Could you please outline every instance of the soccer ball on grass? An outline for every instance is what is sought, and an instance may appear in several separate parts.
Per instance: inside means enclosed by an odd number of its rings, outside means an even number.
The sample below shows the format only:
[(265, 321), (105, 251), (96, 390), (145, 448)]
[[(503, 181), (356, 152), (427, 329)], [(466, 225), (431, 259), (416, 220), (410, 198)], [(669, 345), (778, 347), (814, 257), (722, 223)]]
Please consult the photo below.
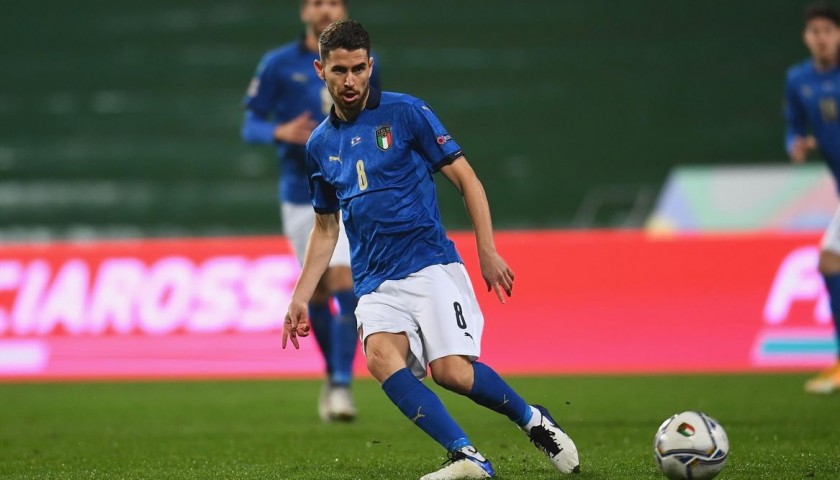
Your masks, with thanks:
[(729, 452), (729, 442), (723, 427), (714, 419), (703, 413), (692, 411), (687, 411), (672, 416), (662, 424), (656, 434), (654, 444), (654, 453), (656, 461), (665, 476), (672, 480), (707, 480), (716, 476), (725, 466)]

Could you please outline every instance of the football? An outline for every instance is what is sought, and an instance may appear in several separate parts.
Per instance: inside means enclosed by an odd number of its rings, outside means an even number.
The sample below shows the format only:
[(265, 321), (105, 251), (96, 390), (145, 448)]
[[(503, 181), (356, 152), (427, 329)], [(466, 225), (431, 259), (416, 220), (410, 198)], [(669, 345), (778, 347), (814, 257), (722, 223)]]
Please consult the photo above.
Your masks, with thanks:
[(656, 461), (664, 475), (672, 480), (690, 479), (695, 480), (708, 480), (719, 474), (726, 464), (729, 452), (729, 442), (725, 430), (715, 419), (703, 413), (692, 411), (687, 411), (672, 416), (663, 422), (656, 434), (654, 442), (654, 453)]

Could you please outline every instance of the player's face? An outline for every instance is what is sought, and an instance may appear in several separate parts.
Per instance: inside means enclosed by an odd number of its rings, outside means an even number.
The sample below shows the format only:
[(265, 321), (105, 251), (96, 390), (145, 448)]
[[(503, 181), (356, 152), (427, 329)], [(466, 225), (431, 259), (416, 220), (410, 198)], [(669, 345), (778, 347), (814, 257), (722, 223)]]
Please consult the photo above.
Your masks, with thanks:
[(337, 49), (330, 52), (322, 63), (316, 60), (315, 67), (320, 77), (325, 81), (330, 94), (337, 108), (345, 112), (356, 112), (360, 111), (368, 95), (370, 78), (373, 66), (373, 60), (364, 49), (350, 51), (343, 49)]
[(831, 21), (827, 19), (818, 17), (812, 19), (807, 22), (803, 35), (804, 42), (814, 58), (819, 62), (824, 63), (832, 63), (837, 61), (840, 48), (840, 28)]
[(346, 19), (347, 17), (347, 12), (344, 0), (307, 0), (301, 7), (301, 18), (302, 22), (312, 29), (315, 35), (319, 36), (328, 25), (336, 21)]

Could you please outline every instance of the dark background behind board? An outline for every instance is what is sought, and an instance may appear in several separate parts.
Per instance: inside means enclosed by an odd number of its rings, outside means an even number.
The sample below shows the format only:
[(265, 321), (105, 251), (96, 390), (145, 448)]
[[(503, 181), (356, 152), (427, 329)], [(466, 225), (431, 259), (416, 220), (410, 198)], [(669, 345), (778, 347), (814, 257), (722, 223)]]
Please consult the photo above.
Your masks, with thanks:
[[(498, 228), (638, 225), (670, 169), (676, 165), (783, 162), (781, 96), (785, 69), (806, 55), (800, 39), (802, 2), (774, 0), (684, 2), (596, 0), (530, 0), (523, 2), (477, 0), (406, 2), (352, 0), (350, 13), (370, 29), (386, 89), (410, 93), (429, 102), (465, 151), (485, 184)], [(160, 0), (114, 2), (38, 0), (5, 4), (0, 24), (0, 240), (53, 235), (199, 235), (279, 232), (276, 198), (277, 167), (272, 147), (243, 145), (240, 139), (241, 99), (262, 53), (299, 35), (298, 1)], [(453, 188), (439, 177), (443, 215), (449, 228), (467, 228), (470, 223)]]

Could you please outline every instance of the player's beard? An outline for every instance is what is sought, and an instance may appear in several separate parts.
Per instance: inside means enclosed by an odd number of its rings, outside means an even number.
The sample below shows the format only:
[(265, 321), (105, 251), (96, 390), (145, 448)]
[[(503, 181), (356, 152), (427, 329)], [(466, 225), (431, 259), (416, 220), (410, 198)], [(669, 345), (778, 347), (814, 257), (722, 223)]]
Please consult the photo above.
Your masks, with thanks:
[(834, 49), (830, 47), (824, 47), (820, 49), (813, 55), (817, 64), (822, 67), (833, 67), (838, 65), (840, 57), (840, 52), (838, 49)]
[(346, 113), (354, 114), (359, 112), (364, 104), (369, 93), (369, 87), (367, 87), (363, 90), (352, 90), (356, 94), (349, 102), (345, 96), (350, 90), (342, 89), (337, 96), (333, 98), (334, 102), (340, 109)]

